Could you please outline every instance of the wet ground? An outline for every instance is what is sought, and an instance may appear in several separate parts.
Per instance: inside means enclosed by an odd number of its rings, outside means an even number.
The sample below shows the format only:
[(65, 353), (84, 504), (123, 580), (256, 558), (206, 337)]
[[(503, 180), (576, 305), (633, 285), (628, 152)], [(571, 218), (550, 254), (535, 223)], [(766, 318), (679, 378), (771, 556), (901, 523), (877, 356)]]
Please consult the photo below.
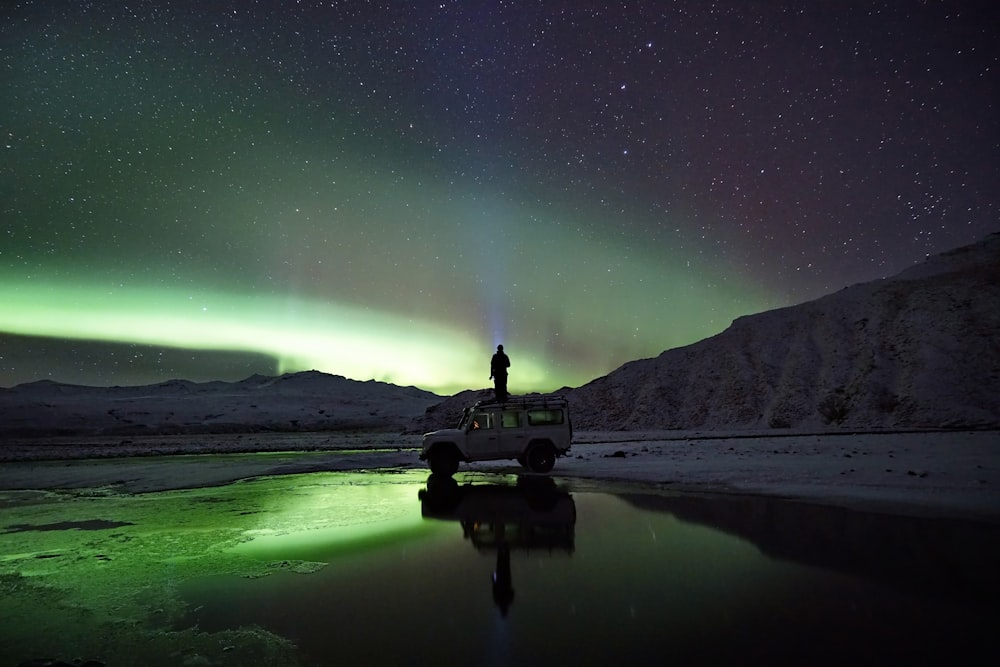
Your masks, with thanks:
[(120, 488), (0, 492), (0, 666), (37, 658), (94, 659), (109, 665), (246, 665), (857, 664), (990, 664), (997, 651), (1000, 533), (996, 524), (883, 515), (759, 497), (655, 492), (649, 487), (499, 474), (459, 474), (455, 480), (432, 479), (424, 469), (393, 472), (328, 472), (264, 477), (211, 488), (123, 494)]

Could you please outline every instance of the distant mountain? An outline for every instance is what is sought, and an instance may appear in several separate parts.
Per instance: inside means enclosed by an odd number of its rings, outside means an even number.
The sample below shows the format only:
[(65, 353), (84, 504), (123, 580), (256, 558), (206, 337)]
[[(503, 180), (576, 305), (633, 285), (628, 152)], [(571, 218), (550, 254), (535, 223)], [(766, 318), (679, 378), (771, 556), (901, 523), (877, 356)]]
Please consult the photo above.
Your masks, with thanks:
[(256, 375), (235, 383), (215, 381), (202, 383), (174, 380), (152, 385), (129, 387), (91, 387), (40, 381), (0, 390), (0, 436), (123, 435), (244, 432), (265, 431), (309, 431), (375, 429), (398, 432), (429, 407), (441, 401), (443, 397), (412, 387), (402, 387), (375, 381), (361, 382), (315, 371), (309, 371), (273, 377)]
[(892, 278), (856, 285), (808, 303), (736, 319), (726, 331), (694, 344), (666, 351), (655, 358), (632, 362), (569, 393), (575, 427), (588, 430), (808, 428), (837, 426), (855, 428), (1000, 427), (1000, 234), (993, 234), (982, 242), (938, 255)]

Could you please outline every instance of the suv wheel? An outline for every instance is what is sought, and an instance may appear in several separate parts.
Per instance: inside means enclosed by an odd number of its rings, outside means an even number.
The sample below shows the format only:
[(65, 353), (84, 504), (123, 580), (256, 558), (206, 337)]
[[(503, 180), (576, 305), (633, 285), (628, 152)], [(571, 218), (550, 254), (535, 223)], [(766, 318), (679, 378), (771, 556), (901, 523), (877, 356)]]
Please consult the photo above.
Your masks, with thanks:
[(553, 467), (555, 462), (556, 456), (555, 448), (550, 444), (546, 443), (541, 443), (531, 447), (527, 454), (527, 467), (537, 473), (548, 473)]
[(459, 458), (457, 453), (453, 447), (438, 447), (432, 451), (429, 458), (429, 462), (432, 473), (449, 477), (453, 475), (458, 470), (459, 464)]

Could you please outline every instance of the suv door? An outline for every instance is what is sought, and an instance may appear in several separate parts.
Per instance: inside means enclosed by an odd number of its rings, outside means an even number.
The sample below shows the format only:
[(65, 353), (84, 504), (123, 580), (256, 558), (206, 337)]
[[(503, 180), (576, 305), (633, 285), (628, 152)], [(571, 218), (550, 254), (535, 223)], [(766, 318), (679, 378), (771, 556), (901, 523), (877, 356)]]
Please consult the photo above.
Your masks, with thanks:
[(501, 432), (498, 454), (507, 458), (515, 458), (523, 454), (527, 443), (527, 431), (526, 416), (522, 409), (503, 409), (500, 414)]
[(492, 410), (477, 410), (472, 413), (466, 433), (466, 455), (471, 459), (493, 458), (498, 450), (499, 444), (499, 422), (498, 415)]

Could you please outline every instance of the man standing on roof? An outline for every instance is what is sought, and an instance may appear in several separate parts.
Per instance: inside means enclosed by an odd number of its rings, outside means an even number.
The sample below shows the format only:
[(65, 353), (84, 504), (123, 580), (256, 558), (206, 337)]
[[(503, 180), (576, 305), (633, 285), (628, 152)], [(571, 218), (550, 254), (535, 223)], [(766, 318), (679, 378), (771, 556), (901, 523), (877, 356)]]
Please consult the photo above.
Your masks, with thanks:
[(490, 379), (493, 379), (495, 383), (495, 397), (498, 402), (505, 402), (507, 399), (507, 369), (510, 365), (509, 359), (503, 350), (503, 344), (497, 346), (497, 352), (492, 356), (491, 363), (491, 374)]

